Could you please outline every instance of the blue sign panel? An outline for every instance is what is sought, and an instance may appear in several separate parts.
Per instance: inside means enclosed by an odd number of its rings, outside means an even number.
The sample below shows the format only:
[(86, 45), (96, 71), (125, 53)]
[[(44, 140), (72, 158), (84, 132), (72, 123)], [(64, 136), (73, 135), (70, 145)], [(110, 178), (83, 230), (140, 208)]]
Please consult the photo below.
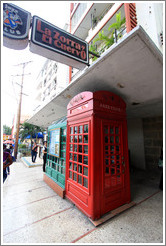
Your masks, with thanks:
[(3, 43), (5, 47), (16, 49), (23, 49), (27, 47), (28, 43), (28, 38), (30, 26), (31, 18), (31, 14), (28, 12), (18, 7), (13, 4), (5, 3), (3, 3)]
[(52, 155), (57, 156), (55, 157), (60, 157), (60, 128), (57, 128), (50, 131), (49, 149), (49, 154)]

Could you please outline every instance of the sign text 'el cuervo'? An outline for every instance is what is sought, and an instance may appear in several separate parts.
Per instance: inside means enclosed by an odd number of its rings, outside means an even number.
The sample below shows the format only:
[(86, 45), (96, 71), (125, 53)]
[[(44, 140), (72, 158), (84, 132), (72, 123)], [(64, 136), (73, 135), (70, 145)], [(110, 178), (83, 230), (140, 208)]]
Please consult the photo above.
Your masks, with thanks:
[(30, 47), (30, 51), (48, 58), (65, 64), (79, 69), (83, 69), (84, 67), (88, 65), (89, 60), (88, 49), (88, 43), (69, 33), (57, 27), (38, 17), (33, 15), (32, 30)]

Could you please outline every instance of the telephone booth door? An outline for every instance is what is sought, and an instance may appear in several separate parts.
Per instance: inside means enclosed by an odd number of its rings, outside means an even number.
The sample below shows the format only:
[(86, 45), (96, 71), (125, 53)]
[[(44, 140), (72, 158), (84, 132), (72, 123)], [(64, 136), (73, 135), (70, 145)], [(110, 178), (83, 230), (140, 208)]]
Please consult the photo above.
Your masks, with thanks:
[(127, 161), (128, 156), (127, 155), (127, 144), (125, 134), (126, 131), (125, 126), (125, 122), (122, 120), (117, 121), (112, 120), (108, 121), (103, 121), (102, 124), (103, 158), (103, 177), (102, 184), (103, 182), (102, 188), (103, 186), (102, 195), (102, 215), (109, 211), (116, 208), (121, 205), (125, 203), (130, 202), (130, 196), (128, 193), (129, 180), (129, 176), (128, 169), (126, 169), (125, 164)]

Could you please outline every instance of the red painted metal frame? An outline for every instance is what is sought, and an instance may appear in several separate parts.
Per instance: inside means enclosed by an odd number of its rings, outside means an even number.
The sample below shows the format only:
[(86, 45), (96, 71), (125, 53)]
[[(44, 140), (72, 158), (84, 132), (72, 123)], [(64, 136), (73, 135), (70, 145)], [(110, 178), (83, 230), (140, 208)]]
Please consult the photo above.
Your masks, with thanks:
[[(67, 126), (67, 138), (66, 161), (66, 197), (69, 199), (89, 217), (93, 220), (98, 219), (106, 213), (126, 203), (130, 203), (130, 185), (129, 168), (128, 155), (127, 134), (126, 111), (126, 104), (119, 96), (107, 91), (99, 91), (97, 92), (82, 92), (73, 98), (68, 105)], [(78, 152), (79, 143), (70, 142), (70, 137), (79, 139), (80, 134), (78, 132), (74, 135), (70, 134), (71, 127), (77, 127), (81, 125), (85, 125), (89, 124), (88, 133), (88, 188), (84, 186), (84, 183), (78, 183), (78, 177), (75, 181), (71, 175), (69, 178), (69, 172), (76, 173), (76, 176), (81, 175), (78, 171), (78, 165), (82, 166), (81, 172), (82, 178), (84, 174), (83, 169), (85, 164), (83, 164), (83, 153), (81, 158), (78, 157), (79, 153), (75, 152), (76, 159), (74, 160), (74, 144), (77, 145), (77, 150)], [(106, 125), (110, 128), (110, 126), (114, 128), (114, 136), (112, 134), (110, 129), (107, 135), (107, 138), (111, 139), (111, 135), (114, 139), (113, 145), (110, 140), (109, 144), (105, 144), (104, 126)], [(109, 165), (106, 167), (105, 158), (104, 146), (108, 145), (111, 152), (111, 146), (114, 146), (114, 154), (109, 153)], [(108, 178), (108, 184), (112, 184), (107, 187), (105, 186), (106, 178)], [(114, 158), (114, 162), (111, 165), (111, 158)], [(115, 133), (115, 129), (119, 129), (117, 134)], [(75, 171), (74, 168), (74, 162), (77, 169)], [(83, 146), (79, 149), (84, 149), (84, 144)], [(115, 142), (117, 138), (118, 143)], [(80, 164), (78, 160), (82, 161)]]

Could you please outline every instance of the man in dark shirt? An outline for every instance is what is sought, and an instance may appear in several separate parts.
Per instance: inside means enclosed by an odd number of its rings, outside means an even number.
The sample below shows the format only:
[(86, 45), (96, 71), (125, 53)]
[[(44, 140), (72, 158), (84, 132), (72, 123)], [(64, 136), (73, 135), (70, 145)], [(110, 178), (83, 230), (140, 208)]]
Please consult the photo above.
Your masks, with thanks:
[(3, 144), (3, 184), (7, 177), (7, 172), (6, 168), (13, 163), (12, 158), (12, 157), (8, 151), (6, 150), (6, 146), (7, 145)]
[(34, 142), (34, 145), (33, 145), (31, 153), (32, 157), (32, 162), (34, 162), (35, 163), (37, 155), (37, 151), (38, 145), (37, 146), (36, 142)]

